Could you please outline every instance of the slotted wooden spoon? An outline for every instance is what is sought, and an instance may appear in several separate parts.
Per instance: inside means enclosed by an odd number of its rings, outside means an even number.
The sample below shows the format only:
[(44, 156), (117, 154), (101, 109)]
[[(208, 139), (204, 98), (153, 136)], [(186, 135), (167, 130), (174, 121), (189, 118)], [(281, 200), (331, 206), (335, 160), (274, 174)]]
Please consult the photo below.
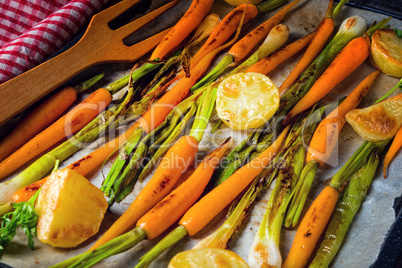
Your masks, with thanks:
[(120, 15), (135, 4), (141, 0), (124, 0), (95, 15), (92, 19), (87, 30), (81, 40), (75, 45), (67, 51), (16, 77), (6, 82), (0, 86), (0, 125), (50, 92), (82, 71), (92, 66), (103, 63), (120, 62), (131, 62), (141, 57), (154, 48), (162, 39), (168, 33), (168, 29), (153, 36), (132, 46), (127, 46), (123, 43), (123, 39), (139, 29), (149, 22), (154, 19), (167, 10), (177, 4), (181, 0), (174, 0), (154, 11), (149, 13), (138, 19), (116, 30), (109, 29), (108, 23)]

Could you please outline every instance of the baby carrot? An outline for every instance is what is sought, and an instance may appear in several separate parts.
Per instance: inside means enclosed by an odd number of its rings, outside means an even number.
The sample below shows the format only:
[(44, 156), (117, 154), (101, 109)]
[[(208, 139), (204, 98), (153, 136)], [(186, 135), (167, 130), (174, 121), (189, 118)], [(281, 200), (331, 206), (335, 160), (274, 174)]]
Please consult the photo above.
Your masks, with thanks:
[(326, 186), (314, 201), (301, 222), (289, 253), (282, 267), (285, 268), (296, 268), (305, 266), (319, 238), (331, 216), (339, 196), (338, 190), (330, 186)]
[(87, 124), (109, 105), (112, 99), (112, 95), (108, 90), (101, 88), (93, 93), (73, 109), (50, 126), (37, 135), (15, 152), (0, 163), (0, 179), (4, 178), (18, 168), (44, 151), (67, 136), (76, 132)]
[(315, 36), (316, 32), (315, 31), (298, 40), (275, 52), (269, 56), (262, 59), (248, 68), (246, 72), (255, 72), (264, 74), (268, 74), (270, 72), (280, 64), (285, 61), (298, 52), (310, 43), (314, 36)]
[(176, 189), (151, 209), (151, 210), (138, 220), (137, 227), (139, 227), (145, 231), (148, 239), (152, 239), (158, 236), (183, 215), (197, 200), (200, 197), (213, 173), (214, 169), (219, 165), (219, 161), (231, 143), (231, 138), (229, 138), (221, 145), (207, 156), (190, 177)]
[(224, 43), (236, 30), (242, 18), (244, 10), (246, 10), (243, 23), (246, 23), (253, 19), (258, 13), (258, 9), (253, 5), (244, 4), (239, 6), (234, 9), (228, 14), (222, 20), (214, 30), (210, 36), (201, 48), (196, 53), (191, 60), (191, 65), (194, 66), (206, 55)]
[(280, 92), (292, 85), (296, 80), (299, 76), (318, 55), (333, 32), (335, 23), (333, 18), (332, 11), (333, 0), (330, 0), (326, 16), (321, 22), (316, 30), (316, 34), (307, 49), (303, 56), (292, 71), (285, 80), (279, 88)]
[(322, 98), (361, 65), (366, 60), (369, 55), (369, 44), (365, 37), (361, 36), (350, 41), (345, 47), (337, 56), (331, 64), (314, 84), (310, 90), (295, 106), (287, 115), (284, 121), (285, 124), (296, 115), (309, 108)]
[[(53, 267), (65, 267), (72, 264), (78, 260), (81, 263), (85, 262), (86, 265), (90, 266), (108, 257), (125, 251), (133, 247), (144, 239), (152, 239), (158, 236), (169, 227), (184, 214), (187, 209), (197, 200), (204, 190), (220, 160), (231, 143), (231, 138), (228, 138), (214, 151), (207, 155), (190, 177), (161, 201), (157, 204), (148, 212), (138, 220), (136, 228), (107, 242), (103, 245), (95, 249), (64, 261)], [(81, 257), (85, 254), (85, 258)]]
[(231, 48), (227, 54), (233, 56), (233, 60), (237, 63), (244, 59), (257, 44), (268, 34), (275, 25), (277, 25), (290, 10), (293, 7), (301, 0), (294, 0), (279, 11), (272, 17), (256, 28), (240, 40)]
[(238, 170), (221, 184), (216, 187), (193, 206), (190, 208), (180, 221), (179, 224), (185, 227), (189, 235), (191, 236), (195, 234), (200, 230), (235, 198), (239, 193), (253, 181), (255, 177), (259, 175), (265, 167), (269, 164), (271, 160), (280, 149), (283, 141), (290, 127), (286, 127), (272, 145), (258, 156), (254, 158), (247, 164)]
[(388, 177), (386, 176), (387, 168), (394, 157), (395, 155), (402, 146), (402, 126), (398, 131), (394, 138), (394, 139), (385, 157), (384, 161), (383, 174), (384, 178)]
[(210, 10), (214, 1), (212, 0), (194, 0), (186, 12), (183, 16), (169, 32), (162, 40), (153, 52), (150, 59), (152, 60), (159, 59), (163, 59), (172, 49), (176, 47), (194, 30), (195, 30)]
[(376, 70), (365, 78), (348, 96), (345, 100), (320, 123), (312, 138), (309, 146), (306, 160), (307, 162), (316, 161), (322, 166), (327, 162), (337, 142), (338, 136), (346, 121), (345, 117), (348, 112), (355, 109), (379, 74), (381, 70)]
[(46, 100), (31, 112), (0, 142), (0, 161), (4, 160), (4, 159), (19, 148), (25, 143), (60, 117), (74, 102), (77, 98), (78, 93), (89, 88), (103, 77), (103, 74), (99, 74), (80, 84), (77, 88), (69, 87), (62, 89)]

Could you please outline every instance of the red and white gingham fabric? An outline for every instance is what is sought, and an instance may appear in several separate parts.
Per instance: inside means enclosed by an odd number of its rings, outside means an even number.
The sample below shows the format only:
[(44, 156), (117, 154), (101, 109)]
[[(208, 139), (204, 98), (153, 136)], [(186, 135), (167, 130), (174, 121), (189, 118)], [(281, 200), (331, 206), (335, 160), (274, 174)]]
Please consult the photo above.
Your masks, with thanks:
[(108, 0), (0, 0), (0, 84), (18, 75), (43, 62), (70, 40), (77, 32), (81, 26), (87, 22), (87, 20)]

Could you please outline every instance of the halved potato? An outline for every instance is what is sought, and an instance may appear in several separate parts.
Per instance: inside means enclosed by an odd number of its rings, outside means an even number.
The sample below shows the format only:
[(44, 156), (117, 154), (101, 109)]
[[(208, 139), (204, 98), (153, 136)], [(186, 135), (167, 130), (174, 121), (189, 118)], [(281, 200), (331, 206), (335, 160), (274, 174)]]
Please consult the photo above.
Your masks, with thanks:
[(256, 128), (262, 125), (274, 115), (279, 106), (279, 90), (271, 80), (267, 76), (257, 73), (240, 73), (232, 75), (223, 80), (219, 85), (217, 93), (216, 107), (218, 115), (226, 125), (233, 129), (241, 130), (253, 128)]
[(392, 138), (396, 133), (402, 124), (402, 93), (393, 97), (363, 109), (356, 109), (349, 112), (346, 116), (347, 121), (351, 124), (354, 129), (363, 139), (375, 142)]
[(389, 29), (380, 29), (375, 32), (372, 36), (371, 41), (371, 48), (372, 54), (374, 61), (381, 71), (388, 75), (398, 77), (402, 77), (402, 39), (397, 36), (393, 30)]
[(184, 251), (179, 253), (173, 257), (169, 263), (168, 268), (206, 268), (204, 267), (213, 268), (249, 268), (248, 264), (239, 256), (235, 253), (231, 251), (222, 249), (212, 248), (205, 248), (203, 249), (196, 249)]
[(69, 169), (64, 169), (55, 172), (50, 176), (42, 187), (36, 206), (36, 211), (39, 216), (37, 227), (37, 235), (40, 241), (55, 247), (69, 248), (77, 246), (98, 232), (101, 223), (108, 206), (107, 202), (102, 191), (92, 184), (83, 176)]

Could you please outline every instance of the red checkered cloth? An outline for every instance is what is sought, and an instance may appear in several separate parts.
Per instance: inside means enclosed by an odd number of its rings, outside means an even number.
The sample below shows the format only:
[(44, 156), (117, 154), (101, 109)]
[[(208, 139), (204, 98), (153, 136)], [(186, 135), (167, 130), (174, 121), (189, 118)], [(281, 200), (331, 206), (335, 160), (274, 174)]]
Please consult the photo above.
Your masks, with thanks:
[(2, 0), (0, 3), (0, 84), (20, 74), (41, 63), (47, 59), (71, 39), (88, 19), (108, 1), (106, 0)]

